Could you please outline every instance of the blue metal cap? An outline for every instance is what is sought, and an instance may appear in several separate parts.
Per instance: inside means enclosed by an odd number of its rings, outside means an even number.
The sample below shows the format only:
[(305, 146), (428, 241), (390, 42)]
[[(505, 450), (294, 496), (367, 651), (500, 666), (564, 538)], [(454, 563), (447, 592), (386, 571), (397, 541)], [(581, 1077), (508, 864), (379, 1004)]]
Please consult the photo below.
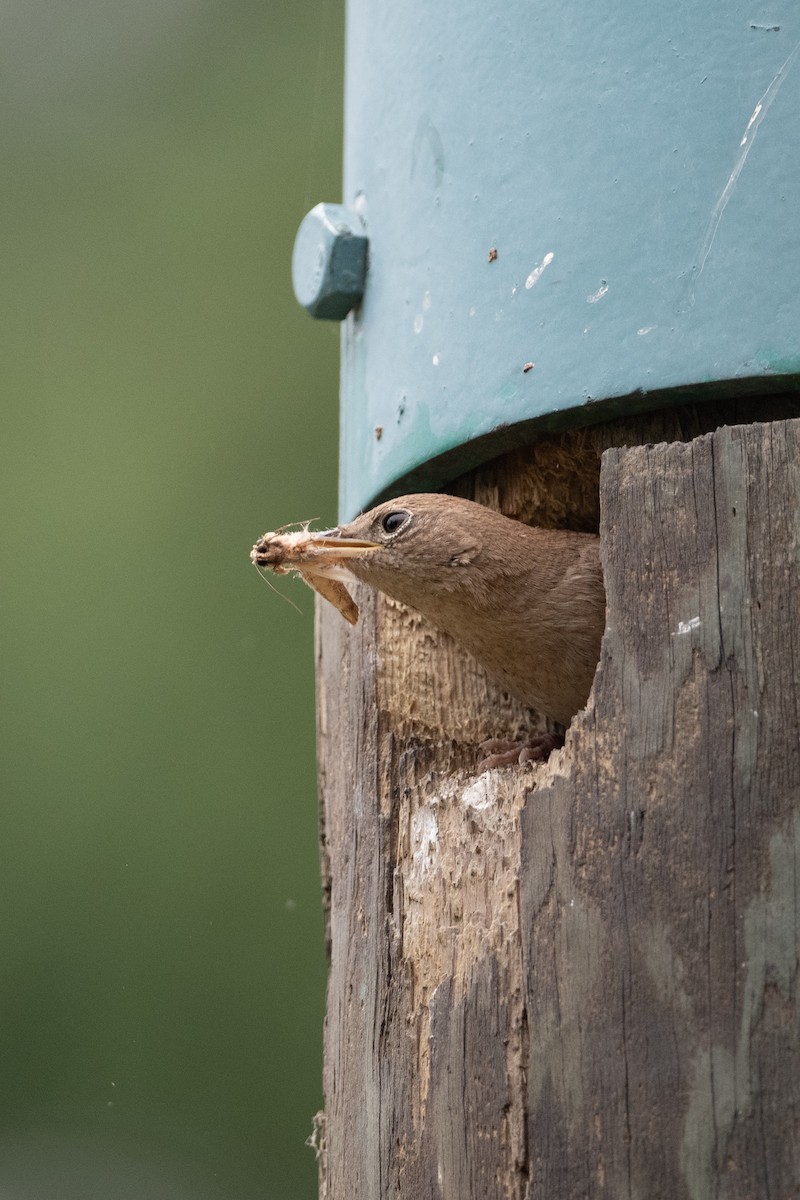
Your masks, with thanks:
[(348, 0), (344, 196), (364, 216), (369, 228), (369, 284), (362, 304), (343, 326), (341, 476), (341, 519), (388, 494), (439, 486), (467, 467), (532, 438), (534, 430), (588, 422), (716, 391), (785, 389), (800, 370), (800, 224), (796, 217), (800, 176), (800, 5), (778, 0), (764, 19), (741, 0), (644, 5), (634, 0), (599, 6), (592, 0), (493, 0), (462, 5), (413, 0), (392, 7), (391, 20), (376, 20), (371, 0)]

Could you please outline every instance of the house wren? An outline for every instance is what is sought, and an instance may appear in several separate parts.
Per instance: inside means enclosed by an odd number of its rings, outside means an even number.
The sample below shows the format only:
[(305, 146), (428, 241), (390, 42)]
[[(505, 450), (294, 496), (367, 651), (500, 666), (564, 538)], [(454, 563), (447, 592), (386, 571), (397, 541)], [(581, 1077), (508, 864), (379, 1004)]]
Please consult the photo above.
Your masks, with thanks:
[(322, 532), (263, 536), (250, 555), (256, 565), (297, 570), (353, 621), (358, 614), (343, 584), (351, 575), (412, 608), (459, 643), (515, 697), (538, 712), (565, 726), (586, 702), (598, 662), (605, 617), (605, 596), (597, 535), (530, 527), (468, 500), (437, 494), (412, 494), (381, 504), (346, 525)]

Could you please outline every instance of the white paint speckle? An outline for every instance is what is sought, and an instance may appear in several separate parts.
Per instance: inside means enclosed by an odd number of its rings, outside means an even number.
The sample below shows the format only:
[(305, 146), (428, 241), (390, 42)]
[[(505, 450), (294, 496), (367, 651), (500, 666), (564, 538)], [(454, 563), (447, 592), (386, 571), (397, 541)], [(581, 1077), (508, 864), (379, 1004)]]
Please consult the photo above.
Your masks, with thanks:
[(637, 329), (637, 336), (645, 336), (658, 327), (655, 324), (650, 326), (644, 327)]
[(470, 317), (474, 317), (476, 314), (476, 310), (475, 306), (471, 306), (468, 311), (469, 318)]
[(525, 288), (530, 289), (534, 286), (544, 271), (552, 262), (555, 254), (551, 251), (546, 254), (541, 262), (530, 273), (525, 282)]
[(591, 294), (586, 297), (587, 303), (592, 304), (596, 303), (606, 295), (609, 289), (606, 281), (602, 279), (600, 287), (592, 294)]
[(413, 327), (415, 334), (419, 334), (422, 330), (424, 325), (424, 319), (422, 313), (418, 313), (414, 318)]
[(670, 635), (674, 637), (686, 635), (701, 626), (701, 620), (698, 615), (687, 621), (679, 621), (677, 629)]
[(431, 306), (432, 300), (430, 291), (426, 290), (423, 297), (422, 305), (423, 313), (429, 310)]
[(440, 355), (436, 352), (432, 357), (432, 364), (437, 368), (440, 364)]

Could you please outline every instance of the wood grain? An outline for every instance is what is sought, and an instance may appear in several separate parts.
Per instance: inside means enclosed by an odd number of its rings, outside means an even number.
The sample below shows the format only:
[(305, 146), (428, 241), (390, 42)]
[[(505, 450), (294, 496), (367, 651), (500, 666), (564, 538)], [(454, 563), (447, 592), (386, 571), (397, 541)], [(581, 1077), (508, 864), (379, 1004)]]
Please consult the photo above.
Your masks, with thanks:
[[(328, 894), (331, 960), (325, 1040), (325, 1112), (320, 1193), (331, 1200), (640, 1197), (647, 1200), (800, 1195), (800, 886), (800, 421), (723, 428), (690, 441), (608, 450), (599, 491), (609, 618), (591, 700), (548, 765), (474, 775), (475, 742), (532, 720), (455, 647), (402, 607), (358, 588), (361, 624), (350, 630), (333, 610), (318, 609), (318, 715), (324, 875)], [(477, 478), (472, 488), (517, 499), (537, 492), (518, 467)]]

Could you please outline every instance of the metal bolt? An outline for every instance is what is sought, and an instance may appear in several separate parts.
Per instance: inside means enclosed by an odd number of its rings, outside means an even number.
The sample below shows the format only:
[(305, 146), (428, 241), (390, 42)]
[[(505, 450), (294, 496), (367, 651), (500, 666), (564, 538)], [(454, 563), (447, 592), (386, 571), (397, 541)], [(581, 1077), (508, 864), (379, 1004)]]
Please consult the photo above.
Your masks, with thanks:
[(315, 319), (343, 320), (362, 298), (366, 279), (368, 242), (361, 219), (358, 214), (342, 205), (319, 203), (307, 214), (301, 223), (295, 241), (292, 260), (292, 277), (296, 299)]

